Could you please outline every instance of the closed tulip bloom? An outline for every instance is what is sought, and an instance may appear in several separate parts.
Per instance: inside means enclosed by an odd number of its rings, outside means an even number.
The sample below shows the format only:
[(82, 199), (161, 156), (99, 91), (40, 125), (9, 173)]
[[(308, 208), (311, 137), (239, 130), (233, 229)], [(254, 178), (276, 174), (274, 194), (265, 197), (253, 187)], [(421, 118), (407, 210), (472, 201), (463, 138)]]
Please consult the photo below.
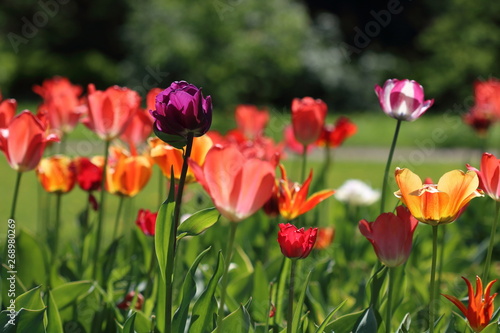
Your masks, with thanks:
[[(299, 154), (303, 154), (304, 150), (304, 145), (299, 142), (294, 135), (292, 126), (286, 126), (284, 129), (284, 134), (283, 132), (286, 147), (293, 152)], [(307, 145), (307, 153), (309, 153), (314, 150), (314, 145)]]
[(497, 120), (500, 120), (500, 82), (497, 78), (493, 78), (485, 81), (476, 81), (474, 84), (474, 95), (475, 105), (482, 109), (490, 111), (494, 115)]
[(309, 198), (307, 197), (310, 184), (312, 180), (312, 170), (303, 184), (294, 183), (288, 180), (284, 166), (280, 164), (280, 168), (282, 176), (277, 185), (278, 189), (278, 204), (280, 213), (282, 217), (288, 220), (292, 220), (314, 208), (318, 204), (325, 199), (333, 195), (336, 192), (332, 190), (323, 190), (312, 194)]
[(413, 121), (417, 119), (429, 109), (435, 101), (433, 99), (424, 101), (424, 91), (422, 86), (415, 81), (404, 79), (406, 80), (388, 79), (382, 87), (375, 85), (375, 91), (379, 99), (379, 102), (382, 109), (387, 115), (393, 118), (404, 121)]
[(107, 189), (110, 193), (130, 197), (137, 195), (146, 185), (150, 178), (152, 173), (152, 162), (148, 156), (128, 155), (125, 151), (116, 149), (112, 151), (111, 163), (107, 169), (107, 174), (106, 185)]
[(442, 295), (453, 303), (464, 315), (467, 319), (471, 328), (475, 332), (480, 332), (487, 327), (491, 320), (494, 310), (494, 300), (497, 295), (497, 293), (490, 295), (492, 286), (497, 280), (490, 281), (485, 289), (483, 295), (483, 285), (481, 279), (476, 275), (476, 291), (474, 292), (472, 285), (469, 280), (464, 277), (461, 278), (466, 282), (468, 289), (468, 306), (464, 305), (458, 298), (448, 295)]
[(36, 169), (37, 176), (45, 191), (52, 193), (54, 192), (59, 193), (67, 193), (75, 186), (76, 176), (75, 166), (69, 157), (61, 155), (56, 155), (42, 159)]
[(10, 122), (14, 117), (16, 112), (17, 107), (17, 103), (15, 99), (8, 99), (2, 100), (2, 97), (0, 93), (0, 129), (8, 127)]
[(289, 223), (286, 224), (280, 223), (279, 226), (278, 238), (277, 239), (281, 249), (282, 254), (287, 257), (293, 259), (297, 259), (306, 258), (312, 250), (316, 241), (318, 228), (309, 228), (307, 231), (302, 228), (298, 229), (297, 227)]
[(39, 109), (46, 113), (50, 128), (62, 131), (64, 133), (69, 133), (77, 125), (81, 115), (85, 112), (86, 108), (81, 101), (82, 90), (81, 86), (73, 85), (67, 78), (61, 77), (56, 77), (42, 81), (42, 85), (35, 85), (32, 90), (42, 97), (44, 101)]
[(328, 147), (335, 148), (339, 147), (345, 140), (353, 135), (357, 132), (357, 126), (353, 123), (346, 117), (340, 117), (334, 125), (325, 125), (323, 128), (320, 136), (316, 142), (316, 145), (320, 146), (324, 146)]
[(94, 132), (102, 139), (108, 141), (117, 137), (124, 131), (136, 112), (138, 111), (140, 104), (140, 96), (134, 91), (128, 88), (124, 88), (116, 86), (109, 87), (104, 91), (96, 90), (94, 85), (90, 84), (88, 88), (88, 117), (82, 121), (84, 125)]
[(156, 224), (157, 212), (152, 212), (148, 210), (140, 209), (138, 213), (138, 215), (135, 222), (136, 224), (146, 236), (154, 236), (155, 234), (155, 228)]
[(76, 179), (78, 184), (81, 189), (87, 192), (95, 191), (99, 189), (101, 184), (102, 174), (102, 167), (101, 163), (97, 163), (97, 159), (90, 159), (86, 157), (79, 157), (74, 159), (74, 163), (77, 175)]
[(170, 135), (178, 136), (186, 138), (190, 132), (195, 137), (201, 136), (209, 130), (212, 120), (212, 104), (210, 96), (204, 97), (201, 90), (195, 86), (185, 81), (175, 81), (166, 89), (158, 94), (156, 98), (155, 110), (150, 112), (155, 119), (155, 126), (158, 131)]
[(253, 139), (262, 136), (265, 128), (269, 120), (269, 112), (266, 110), (260, 110), (254, 105), (238, 105), (235, 112), (235, 116), (238, 129), (249, 139)]
[(500, 202), (500, 159), (498, 159), (492, 154), (488, 153), (484, 153), (482, 157), (480, 166), (480, 170), (477, 169), (467, 164), (467, 169), (476, 172), (479, 178), (479, 187), (489, 196), (495, 201)]
[(327, 113), (327, 105), (322, 100), (309, 97), (305, 97), (301, 99), (297, 98), (293, 99), (291, 107), (293, 132), (296, 140), (304, 145), (308, 145), (314, 143), (320, 136), (325, 120)]
[(221, 214), (229, 220), (233, 222), (238, 222), (252, 215), (264, 205), (269, 199), (272, 193), (275, 180), (275, 173), (273, 165), (269, 162), (254, 158), (246, 158), (235, 146), (226, 146), (224, 147), (216, 145), (209, 150), (206, 156), (204, 165), (200, 166), (193, 160), (189, 159), (189, 165), (192, 169), (196, 178), (213, 200), (214, 204)]
[(149, 113), (141, 109), (139, 109), (134, 115), (122, 134), (120, 135), (120, 139), (125, 142), (129, 145), (131, 151), (135, 150), (136, 147), (142, 144), (145, 144), (148, 138), (152, 132), (153, 124)]
[(27, 171), (35, 169), (43, 155), (43, 153), (48, 142), (59, 141), (59, 137), (54, 134), (48, 134), (45, 125), (30, 112), (25, 110), (13, 118), (6, 129), (0, 130), (0, 148), (4, 153), (10, 166), (15, 170), (21, 172)]
[(466, 173), (457, 169), (446, 173), (439, 179), (438, 184), (423, 184), (420, 178), (408, 169), (403, 169), (397, 168), (395, 172), (395, 176), (399, 189), (395, 194), (408, 208), (413, 216), (420, 221), (435, 226), (450, 223), (456, 220), (461, 213), (463, 209), (473, 198), (483, 196), (483, 192), (478, 190), (479, 182), (477, 174), (471, 170)]
[(413, 237), (414, 232), (418, 224), (418, 220), (414, 218), (406, 207), (399, 205), (396, 209), (396, 215), (392, 213), (383, 213), (377, 217), (375, 221), (371, 223), (365, 220), (359, 221), (359, 229), (362, 235), (366, 237), (371, 243), (379, 260), (388, 267), (396, 267), (406, 262), (411, 252)]
[[(183, 151), (172, 146), (164, 142), (157, 138), (153, 138), (148, 141), (151, 148), (150, 155), (153, 160), (160, 168), (164, 176), (170, 179), (171, 175), (171, 167), (173, 167), (174, 178), (179, 181), (183, 163)], [(204, 164), (207, 153), (213, 145), (209, 136), (206, 135), (194, 138), (190, 159), (200, 165)], [(185, 183), (191, 183), (196, 181), (194, 174), (191, 167), (188, 167)]]

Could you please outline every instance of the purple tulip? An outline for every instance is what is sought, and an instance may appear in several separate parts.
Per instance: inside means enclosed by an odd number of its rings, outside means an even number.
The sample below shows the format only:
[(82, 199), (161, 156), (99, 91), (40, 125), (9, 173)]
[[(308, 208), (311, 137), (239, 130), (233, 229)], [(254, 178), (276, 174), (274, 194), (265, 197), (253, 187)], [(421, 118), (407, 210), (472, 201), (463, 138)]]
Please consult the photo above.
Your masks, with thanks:
[(382, 87), (375, 85), (375, 91), (378, 97), (382, 109), (387, 115), (393, 118), (404, 121), (413, 121), (417, 119), (429, 108), (433, 105), (434, 99), (424, 101), (424, 91), (422, 86), (415, 81), (404, 79), (406, 80), (388, 79)]
[(185, 138), (191, 133), (196, 137), (201, 136), (207, 132), (211, 126), (212, 116), (212, 105), (210, 96), (204, 98), (201, 89), (185, 81), (175, 81), (166, 89), (161, 92), (156, 96), (155, 103), (156, 110), (151, 110), (150, 113), (155, 119), (155, 131), (169, 135), (179, 136)]

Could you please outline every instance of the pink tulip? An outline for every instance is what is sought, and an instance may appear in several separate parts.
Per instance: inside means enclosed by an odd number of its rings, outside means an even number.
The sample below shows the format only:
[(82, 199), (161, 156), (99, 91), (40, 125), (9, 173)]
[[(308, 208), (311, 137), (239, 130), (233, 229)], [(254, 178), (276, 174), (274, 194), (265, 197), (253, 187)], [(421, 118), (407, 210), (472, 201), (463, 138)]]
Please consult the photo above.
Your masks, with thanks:
[(14, 170), (21, 172), (32, 170), (37, 166), (42, 157), (47, 142), (54, 141), (59, 141), (59, 137), (54, 134), (48, 134), (46, 130), (46, 126), (29, 111), (25, 110), (13, 118), (6, 129), (0, 129), (0, 148), (6, 156), (9, 164)]
[(0, 129), (5, 128), (7, 128), (12, 118), (14, 118), (17, 106), (17, 103), (15, 99), (10, 99), (2, 100), (2, 97), (0, 93)]
[(380, 105), (383, 111), (389, 116), (396, 119), (404, 121), (413, 121), (417, 119), (433, 105), (434, 101), (433, 99), (424, 101), (424, 91), (422, 86), (415, 81), (406, 79), (404, 80), (391, 79), (386, 81), (383, 87), (376, 85), (375, 87), (375, 91), (379, 99)]
[(494, 200), (500, 202), (500, 159), (498, 159), (492, 154), (488, 153), (484, 153), (482, 157), (480, 166), (480, 170), (477, 169), (468, 165), (467, 166), (468, 170), (475, 171), (479, 178), (479, 187)]
[(271, 196), (275, 180), (275, 173), (274, 168), (270, 162), (264, 161), (254, 158), (246, 158), (235, 146), (227, 146), (223, 147), (216, 145), (207, 152), (204, 165), (201, 167), (190, 159), (189, 164), (199, 182), (204, 188), (213, 200), (214, 204), (221, 214), (231, 221), (236, 222), (240, 221), (253, 214), (258, 210), (268, 201)]

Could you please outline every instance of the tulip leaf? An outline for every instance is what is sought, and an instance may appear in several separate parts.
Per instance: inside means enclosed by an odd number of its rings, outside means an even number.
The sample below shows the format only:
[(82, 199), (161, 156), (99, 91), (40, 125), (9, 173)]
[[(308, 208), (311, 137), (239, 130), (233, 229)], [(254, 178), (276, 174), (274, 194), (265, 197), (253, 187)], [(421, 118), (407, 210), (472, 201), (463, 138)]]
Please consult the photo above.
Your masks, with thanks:
[(375, 313), (372, 307), (370, 307), (365, 310), (359, 318), (353, 330), (354, 333), (377, 333), (378, 327), (378, 326)]
[(37, 310), (44, 309), (45, 305), (42, 299), (41, 294), (41, 290), (40, 285), (20, 295), (16, 299), (16, 309), (23, 308), (29, 310)]
[(39, 243), (39, 241), (31, 234), (22, 229), (21, 230), (16, 239), (16, 261), (23, 264), (17, 266), (17, 275), (25, 286), (29, 287), (35, 285), (47, 283), (46, 278), (48, 273), (46, 270), (45, 260), (47, 255), (47, 251), (44, 245)]
[(409, 333), (409, 331), (411, 323), (411, 318), (410, 313), (407, 313), (404, 317), (397, 330), (396, 333)]
[(306, 291), (308, 286), (311, 275), (311, 272), (309, 272), (304, 283), (303, 283), (301, 292), (297, 301), (297, 305), (295, 308), (293, 316), (292, 325), (292, 333), (296, 333), (300, 331), (299, 330), (302, 314), (302, 311), (305, 298)]
[(322, 323), (317, 329), (315, 333), (323, 333), (325, 330), (328, 323), (333, 316), (347, 301), (348, 300), (344, 300), (344, 301), (332, 310), (327, 316)]
[(51, 291), (49, 289), (48, 295), (47, 318), (47, 332), (56, 333), (63, 333), (63, 328), (62, 323), (57, 304), (56, 304), (53, 296)]
[(135, 312), (131, 314), (126, 320), (121, 331), (123, 333), (135, 333), (134, 326), (136, 314), (136, 312)]
[(169, 144), (175, 148), (180, 149), (187, 145), (187, 140), (185, 137), (174, 135), (167, 134), (157, 129), (156, 125), (153, 126), (153, 127), (155, 135), (161, 140)]
[(283, 262), (281, 266), (280, 271), (281, 272), (279, 277), (276, 298), (276, 305), (275, 322), (281, 322), (281, 318), (282, 314), (281, 312), (283, 305), (286, 286), (287, 281), (290, 270), (291, 260), (283, 256)]
[(250, 316), (245, 306), (241, 305), (240, 304), (239, 308), (224, 318), (222, 322), (221, 327), (216, 329), (215, 331), (222, 333), (251, 333), (255, 331), (253, 325), (252, 325)]
[(269, 294), (269, 282), (267, 278), (266, 272), (262, 265), (261, 261), (257, 261), (254, 271), (253, 276), (252, 301), (253, 306), (249, 308), (253, 319), (259, 322), (266, 322), (269, 316), (270, 305)]
[(195, 275), (198, 265), (203, 258), (209, 251), (212, 248), (210, 247), (199, 254), (186, 274), (186, 276), (183, 282), (181, 294), (182, 294), (182, 300), (177, 310), (174, 315), (173, 322), (172, 330), (175, 332), (182, 332), (186, 324), (187, 319), (190, 305), (191, 301), (196, 293), (196, 286)]
[(499, 332), (499, 330), (500, 326), (499, 326), (498, 322), (492, 322), (481, 331), (481, 333), (494, 333)]
[(76, 281), (64, 284), (57, 287), (52, 290), (51, 294), (54, 299), (55, 303), (58, 305), (58, 309), (61, 310), (68, 306), (78, 299), (88, 295), (94, 290), (94, 286), (92, 281)]
[(215, 207), (204, 209), (199, 211), (190, 216), (189, 218), (179, 225), (177, 238), (179, 239), (188, 236), (195, 236), (200, 234), (215, 224), (220, 218), (220, 214)]
[(355, 312), (348, 314), (347, 314), (336, 319), (332, 322), (327, 325), (325, 331), (328, 332), (336, 333), (351, 332), (358, 319), (364, 312), (364, 310), (362, 311)]
[(219, 281), (223, 274), (224, 270), (224, 260), (221, 252), (219, 251), (217, 265), (215, 271), (209, 282), (207, 287), (195, 304), (192, 311), (191, 324), (189, 331), (191, 333), (203, 333), (210, 332), (214, 329), (213, 320), (217, 313), (217, 303), (214, 295)]
[(173, 216), (175, 205), (174, 192), (175, 194), (175, 182), (171, 182), (169, 193), (167, 198), (160, 207), (156, 220), (155, 235), (155, 248), (161, 274), (163, 280), (166, 281), (166, 270), (168, 261), (172, 262), (174, 253), (174, 234), (175, 223), (173, 220)]
[(2, 330), (2, 333), (46, 333), (45, 327), (43, 322), (44, 318), (45, 309), (35, 310), (29, 310), (22, 308), (16, 313), (15, 318), (10, 318), (10, 311), (2, 311), (0, 314), (0, 326)]

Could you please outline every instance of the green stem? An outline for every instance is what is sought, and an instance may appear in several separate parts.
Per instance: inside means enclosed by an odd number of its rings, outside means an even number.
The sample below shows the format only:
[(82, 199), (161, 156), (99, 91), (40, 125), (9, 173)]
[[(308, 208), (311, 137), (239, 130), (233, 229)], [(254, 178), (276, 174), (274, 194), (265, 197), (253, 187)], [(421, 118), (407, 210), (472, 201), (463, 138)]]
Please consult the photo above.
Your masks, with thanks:
[(299, 181), (303, 182), (305, 179), (306, 175), (306, 171), (307, 153), (307, 149), (308, 145), (303, 145), (302, 162), (301, 173), (301, 177)]
[(118, 233), (120, 221), (121, 214), (125, 197), (122, 195), (120, 195), (119, 198), (119, 203), (116, 215), (115, 220), (113, 235), (112, 239), (113, 241), (116, 240)]
[(224, 317), (224, 310), (225, 300), (227, 292), (228, 278), (229, 267), (231, 262), (233, 250), (236, 231), (238, 223), (234, 222), (230, 222), (230, 232), (226, 250), (225, 255), (225, 262), (224, 273), (222, 278), (221, 291), (221, 295), (218, 312), (217, 323), (217, 332), (220, 332), (222, 324), (222, 321)]
[[(440, 229), (442, 230), (441, 235), (440, 242), (439, 262), (437, 275), (438, 273), (437, 281), (437, 285), (440, 286), (441, 284), (442, 279), (442, 275), (444, 260), (445, 243), (446, 233), (447, 228), (444, 224)], [(439, 312), (439, 301), (436, 305), (436, 312)]]
[(11, 207), (10, 218), (11, 219), (15, 220), (15, 214), (17, 202), (17, 200), (19, 192), (21, 177), (23, 173), (19, 171), (17, 173), (15, 185), (14, 190), (13, 199)]
[(385, 210), (385, 202), (387, 187), (389, 171), (391, 166), (392, 160), (394, 153), (397, 140), (401, 124), (402, 121), (398, 119), (394, 135), (389, 154), (384, 173), (384, 176), (382, 185), (381, 200), (380, 213), (383, 213)]
[(161, 169), (158, 169), (159, 179), (158, 186), (159, 184), (158, 191), (158, 207), (160, 207), (163, 202), (164, 198), (165, 179), (165, 178)]
[(56, 215), (55, 219), (54, 236), (54, 241), (52, 257), (52, 265), (50, 266), (54, 267), (55, 262), (58, 255), (59, 243), (59, 237), (60, 221), (60, 217), (61, 203), (62, 193), (56, 193)]
[[(165, 290), (166, 294), (165, 315), (165, 322), (164, 333), (171, 332), (172, 322), (173, 285), (174, 275), (177, 230), (180, 222), (180, 215), (183, 193), (188, 166), (188, 160), (190, 156), (193, 144), (193, 140), (194, 134), (190, 132), (187, 136), (187, 141), (186, 148), (183, 159), (183, 164), (175, 198), (175, 203), (173, 217), (173, 231), (171, 235), (171, 239), (172, 247), (167, 252), (167, 262), (165, 271), (166, 273), (166, 286)], [(170, 180), (174, 182), (174, 179)]]
[(101, 187), (100, 192), (99, 209), (97, 225), (97, 232), (95, 240), (94, 252), (93, 271), (93, 279), (95, 280), (97, 276), (97, 268), (101, 242), (102, 232), (102, 227), (104, 216), (105, 201), (105, 197), (106, 189), (105, 191), (106, 173), (109, 155), (109, 150), (110, 142), (108, 139), (105, 143), (104, 163), (102, 173)]
[(432, 226), (433, 230), (433, 244), (432, 261), (431, 266), (430, 289), (430, 293), (429, 316), (429, 333), (434, 333), (434, 324), (436, 311), (435, 302), (436, 291), (435, 276), (436, 269), (437, 253), (438, 225)]
[(490, 240), (487, 254), (486, 261), (484, 266), (483, 273), (482, 277), (483, 281), (488, 281), (489, 277), (489, 274), (491, 263), (492, 254), (495, 242), (495, 236), (498, 222), (500, 215), (500, 201), (496, 201), (496, 206), (495, 217), (493, 222), (490, 236)]
[(293, 316), (294, 290), (295, 278), (295, 274), (297, 259), (290, 259), (292, 260), (291, 265), (290, 274), (289, 293), (287, 317), (287, 333), (291, 333), (293, 330)]
[(394, 268), (388, 267), (388, 293), (387, 306), (386, 321), (385, 326), (386, 324), (386, 333), (390, 333), (391, 331), (392, 308), (393, 289), (394, 277)]

